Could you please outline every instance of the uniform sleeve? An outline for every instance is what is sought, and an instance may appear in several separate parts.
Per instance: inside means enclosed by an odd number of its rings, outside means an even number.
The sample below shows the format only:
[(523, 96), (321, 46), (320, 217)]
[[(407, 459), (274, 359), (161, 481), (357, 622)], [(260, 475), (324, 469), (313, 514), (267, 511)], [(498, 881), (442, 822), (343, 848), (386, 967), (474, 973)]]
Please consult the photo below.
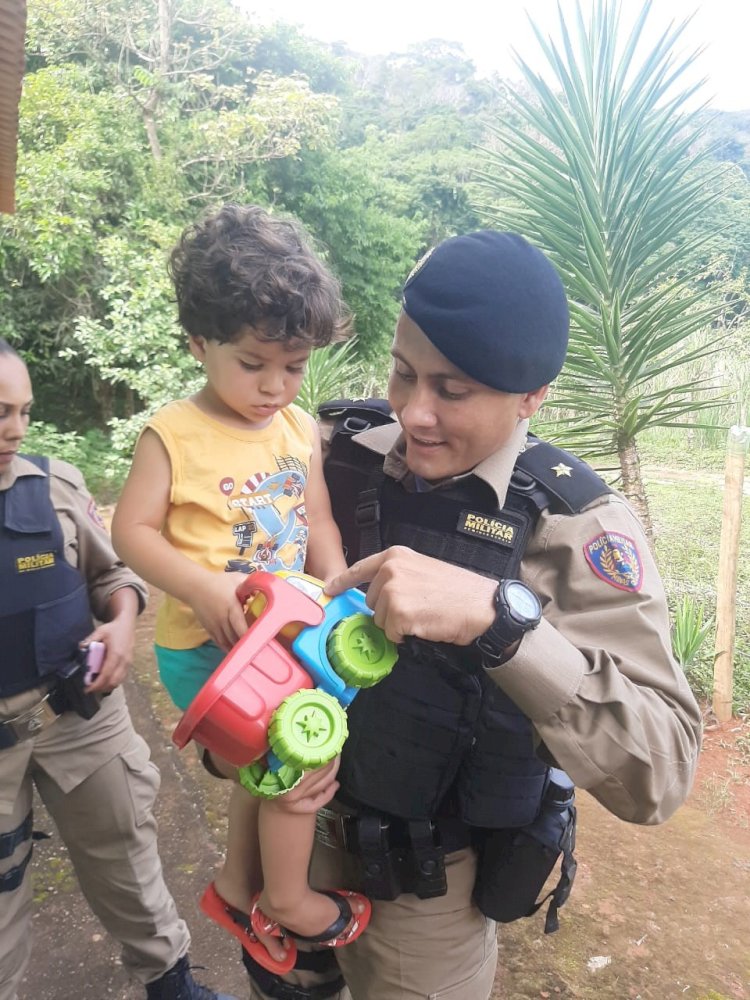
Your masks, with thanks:
[(100, 621), (108, 618), (108, 606), (111, 595), (122, 587), (131, 586), (138, 595), (139, 611), (144, 609), (147, 599), (147, 590), (144, 583), (119, 560), (111, 544), (110, 537), (80, 472), (74, 467), (61, 461), (50, 460), (50, 495), (63, 530), (66, 560), (81, 572), (87, 581), (92, 612)]
[(531, 719), (547, 750), (572, 779), (621, 819), (637, 823), (662, 823), (684, 802), (692, 785), (701, 739), (701, 714), (683, 673), (672, 656), (668, 611), (663, 586), (641, 527), (633, 512), (622, 498), (613, 496), (577, 516), (542, 516), (523, 564), (523, 578), (541, 596), (544, 618), (538, 629), (526, 635), (512, 660), (487, 672)]

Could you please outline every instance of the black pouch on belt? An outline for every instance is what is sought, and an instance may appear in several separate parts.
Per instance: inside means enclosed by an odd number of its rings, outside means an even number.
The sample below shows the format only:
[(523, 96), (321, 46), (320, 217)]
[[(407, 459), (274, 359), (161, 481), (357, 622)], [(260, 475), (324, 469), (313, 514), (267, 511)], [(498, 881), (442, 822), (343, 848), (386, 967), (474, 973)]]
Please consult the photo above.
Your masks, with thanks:
[[(522, 828), (483, 831), (479, 841), (479, 864), (473, 899), (481, 911), (490, 918), (505, 923), (534, 914), (547, 900), (551, 900), (545, 923), (545, 934), (559, 929), (557, 910), (568, 899), (577, 866), (574, 857), (576, 815), (573, 784), (564, 772), (553, 768), (539, 814), (532, 824)], [(558, 859), (562, 855), (560, 878), (556, 886), (542, 899), (537, 901)]]

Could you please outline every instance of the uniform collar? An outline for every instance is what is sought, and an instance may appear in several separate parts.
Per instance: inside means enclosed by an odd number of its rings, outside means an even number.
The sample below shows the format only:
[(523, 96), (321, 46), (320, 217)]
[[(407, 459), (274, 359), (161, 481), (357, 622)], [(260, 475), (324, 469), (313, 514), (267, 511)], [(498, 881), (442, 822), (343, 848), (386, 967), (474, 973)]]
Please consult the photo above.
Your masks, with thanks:
[[(501, 448), (478, 464), (472, 471), (439, 483), (434, 488), (443, 488), (473, 475), (488, 485), (495, 494), (499, 508), (504, 506), (511, 476), (519, 453), (525, 448), (529, 425), (529, 421), (524, 419), (519, 421), (510, 439)], [(357, 443), (384, 457), (384, 473), (401, 482), (408, 491), (416, 490), (413, 474), (409, 471), (404, 459), (403, 437), (399, 424), (395, 423), (369, 429), (354, 436)]]
[(15, 483), (18, 478), (29, 476), (39, 476), (44, 477), (45, 473), (37, 466), (20, 455), (17, 454), (13, 459), (8, 467), (0, 472), (0, 491), (10, 489)]

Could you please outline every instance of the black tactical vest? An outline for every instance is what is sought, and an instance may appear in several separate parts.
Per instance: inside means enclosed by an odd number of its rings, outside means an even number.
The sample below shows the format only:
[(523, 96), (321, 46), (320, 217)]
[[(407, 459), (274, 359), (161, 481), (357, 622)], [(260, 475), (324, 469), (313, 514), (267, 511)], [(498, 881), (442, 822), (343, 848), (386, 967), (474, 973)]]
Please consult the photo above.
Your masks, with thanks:
[[(548, 780), (549, 767), (536, 755), (532, 723), (486, 674), (476, 647), (456, 647), (408, 638), (400, 647), (399, 661), (389, 677), (371, 689), (361, 691), (348, 710), (350, 735), (345, 744), (338, 778), (344, 796), (367, 807), (404, 818), (421, 819), (457, 814), (472, 827), (515, 828), (527, 825), (537, 816)], [(359, 404), (354, 422), (334, 429), (325, 463), (325, 474), (349, 562), (391, 545), (405, 545), (422, 553), (495, 579), (518, 577), (521, 560), (542, 509), (571, 514), (610, 490), (586, 464), (565, 452), (537, 439), (518, 459), (504, 507), (499, 510), (493, 489), (472, 475), (445, 491), (410, 493), (382, 472), (382, 458), (359, 444), (347, 431), (363, 429), (368, 404)], [(560, 484), (552, 469), (562, 463), (576, 472)], [(371, 423), (384, 423), (389, 419), (378, 412)], [(323, 407), (320, 415), (330, 417), (331, 411)]]
[(43, 470), (44, 476), (28, 475), (19, 477), (10, 489), (0, 492), (0, 630), (3, 646), (0, 662), (0, 697), (6, 697), (39, 685), (44, 679), (57, 672), (65, 672), (76, 657), (78, 644), (93, 628), (86, 583), (81, 573), (65, 560), (63, 533), (50, 499), (47, 459), (25, 456)]

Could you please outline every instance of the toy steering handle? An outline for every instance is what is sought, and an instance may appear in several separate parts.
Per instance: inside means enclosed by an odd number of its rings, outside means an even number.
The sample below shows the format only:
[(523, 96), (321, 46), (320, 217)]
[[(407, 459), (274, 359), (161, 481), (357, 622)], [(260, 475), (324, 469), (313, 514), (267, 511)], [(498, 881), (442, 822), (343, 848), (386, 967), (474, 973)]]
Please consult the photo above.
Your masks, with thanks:
[(310, 597), (272, 573), (261, 571), (257, 571), (248, 575), (238, 586), (236, 594), (243, 607), (252, 594), (260, 592), (265, 596), (267, 604), (262, 613), (251, 626), (257, 648), (267, 645), (286, 624), (295, 623), (311, 626), (319, 625), (326, 615), (323, 607)]

